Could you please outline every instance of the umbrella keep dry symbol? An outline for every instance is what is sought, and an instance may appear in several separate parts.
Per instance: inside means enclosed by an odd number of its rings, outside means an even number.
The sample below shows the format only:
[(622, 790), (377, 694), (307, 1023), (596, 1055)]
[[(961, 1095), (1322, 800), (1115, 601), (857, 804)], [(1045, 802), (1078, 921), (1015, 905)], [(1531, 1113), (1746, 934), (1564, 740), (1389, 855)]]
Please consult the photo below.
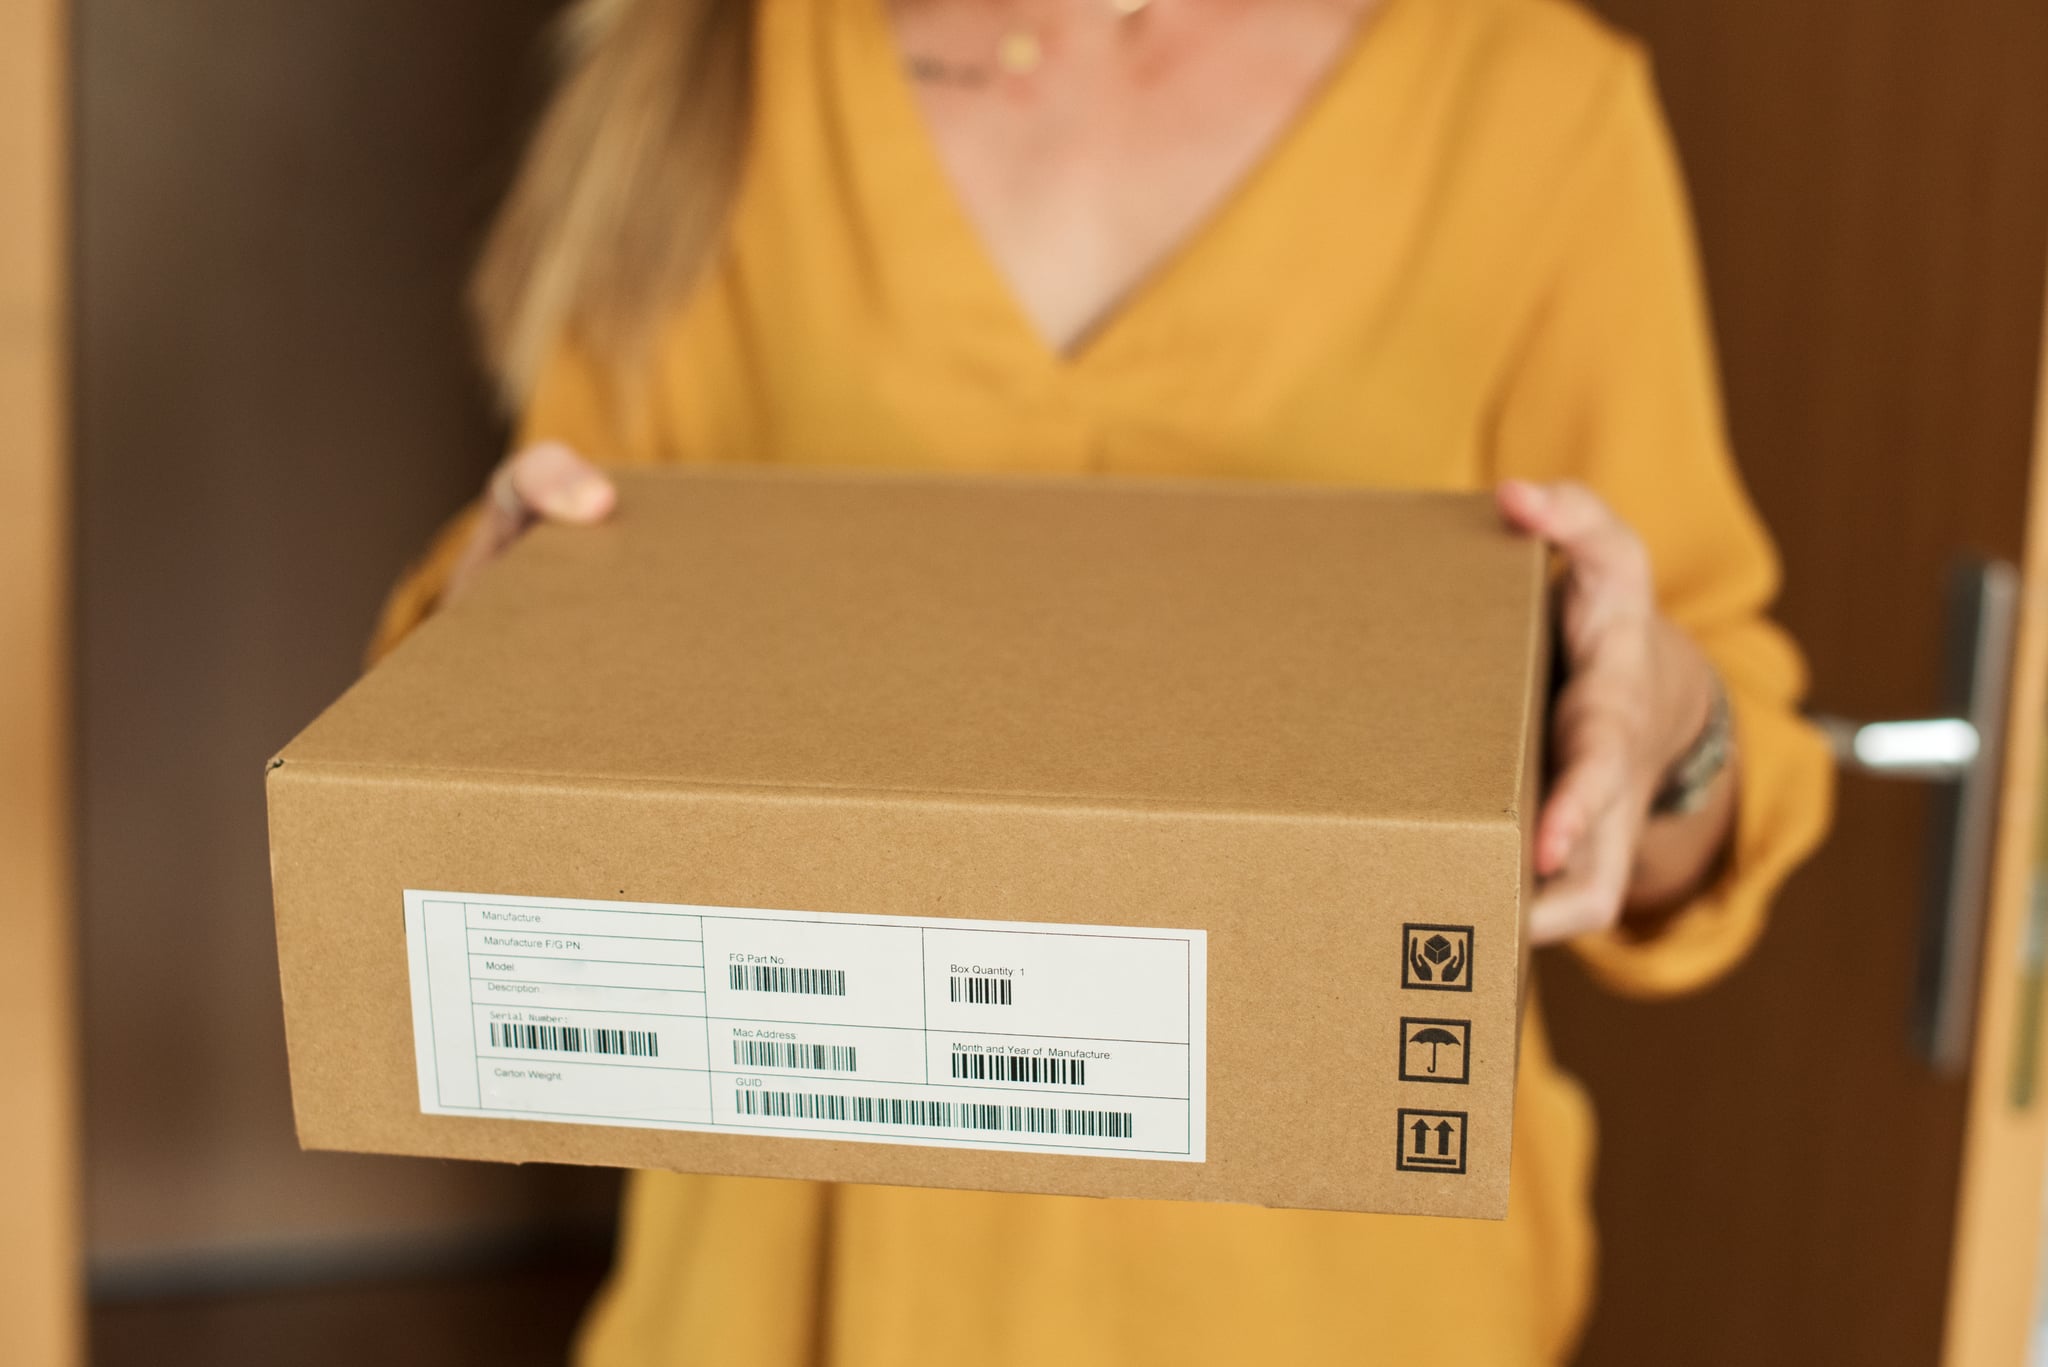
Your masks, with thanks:
[(1430, 1048), (1430, 1060), (1427, 1070), (1431, 1075), (1437, 1073), (1437, 1050), (1440, 1045), (1456, 1045), (1460, 1043), (1459, 1037), (1440, 1027), (1426, 1027), (1411, 1038), (1411, 1042), (1417, 1044), (1427, 1044)]
[(1399, 1056), (1400, 1061), (1399, 1078), (1404, 1081), (1462, 1084), (1469, 1083), (1469, 1048), (1471, 1024), (1468, 1020), (1454, 1019), (1402, 1017), (1400, 1023)]

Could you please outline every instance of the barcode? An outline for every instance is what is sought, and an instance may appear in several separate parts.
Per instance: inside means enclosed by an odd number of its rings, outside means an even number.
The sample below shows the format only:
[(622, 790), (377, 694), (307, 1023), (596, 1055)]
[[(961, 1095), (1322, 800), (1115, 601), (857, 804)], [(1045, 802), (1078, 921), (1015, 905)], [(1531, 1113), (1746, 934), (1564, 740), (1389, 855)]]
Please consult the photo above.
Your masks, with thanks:
[(495, 1047), (654, 1058), (659, 1056), (657, 1032), (644, 1031), (492, 1022), (489, 1026), (490, 1043)]
[(736, 1109), (740, 1115), (762, 1115), (781, 1118), (818, 1119), (940, 1128), (955, 1127), (953, 1103), (897, 1098), (880, 1098), (741, 1090), (736, 1092)]
[(1009, 1107), (1013, 1120), (1008, 1128), (1026, 1132), (1091, 1137), (1132, 1138), (1134, 1130), (1133, 1113), (1042, 1107)]
[(984, 1004), (1013, 1005), (1013, 981), (1008, 978), (954, 975), (950, 981), (951, 1001)]
[(734, 1063), (751, 1068), (798, 1068), (819, 1071), (856, 1071), (856, 1046), (832, 1046), (775, 1041), (741, 1040), (732, 1041)]
[(844, 970), (803, 968), (762, 965), (729, 965), (729, 981), (732, 989), (796, 994), (846, 996), (846, 975)]
[(952, 1077), (963, 1079), (1042, 1083), (1057, 1085), (1085, 1085), (1085, 1061), (1077, 1058), (1056, 1058), (990, 1054), (982, 1052), (955, 1049), (952, 1053)]
[(1134, 1137), (1134, 1113), (1066, 1108), (953, 1103), (894, 1098), (879, 1098), (749, 1090), (736, 1090), (736, 1111), (742, 1116), (844, 1121), (939, 1128), (959, 1128), (1079, 1137), (1127, 1139)]

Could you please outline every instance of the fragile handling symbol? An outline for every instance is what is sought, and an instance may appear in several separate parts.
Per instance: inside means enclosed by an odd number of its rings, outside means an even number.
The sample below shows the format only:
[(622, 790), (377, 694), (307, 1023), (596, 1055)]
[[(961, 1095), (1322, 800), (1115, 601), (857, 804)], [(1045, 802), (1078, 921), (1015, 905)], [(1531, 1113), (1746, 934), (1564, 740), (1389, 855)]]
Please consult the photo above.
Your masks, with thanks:
[(1431, 965), (1437, 965), (1444, 983), (1451, 983), (1458, 979), (1464, 967), (1464, 957), (1443, 934), (1433, 934), (1419, 945), (1411, 948), (1411, 966), (1420, 982), (1431, 982), (1434, 977)]
[(1474, 972), (1473, 953), (1474, 928), (1469, 926), (1417, 923), (1409, 923), (1402, 926), (1402, 988), (1414, 990), (1468, 992), (1472, 990)]

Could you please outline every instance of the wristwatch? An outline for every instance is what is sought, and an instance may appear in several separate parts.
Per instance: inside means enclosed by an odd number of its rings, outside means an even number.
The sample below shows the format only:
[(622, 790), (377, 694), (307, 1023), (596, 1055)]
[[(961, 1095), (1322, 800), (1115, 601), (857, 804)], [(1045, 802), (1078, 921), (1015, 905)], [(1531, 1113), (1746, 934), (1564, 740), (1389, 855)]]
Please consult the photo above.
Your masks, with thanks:
[(1709, 714), (1697, 738), (1670, 766), (1650, 806), (1650, 814), (1655, 817), (1688, 814), (1703, 806), (1714, 783), (1728, 765), (1734, 750), (1733, 726), (1726, 694), (1718, 675), (1712, 675)]

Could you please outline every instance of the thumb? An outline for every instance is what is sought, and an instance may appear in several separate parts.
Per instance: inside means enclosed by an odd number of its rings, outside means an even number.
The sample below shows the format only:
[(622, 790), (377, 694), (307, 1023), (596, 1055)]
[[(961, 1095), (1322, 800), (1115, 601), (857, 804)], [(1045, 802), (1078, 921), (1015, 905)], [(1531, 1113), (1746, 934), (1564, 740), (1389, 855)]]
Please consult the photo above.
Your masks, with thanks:
[(525, 448), (505, 463), (494, 501), (546, 520), (579, 524), (599, 521), (610, 514), (616, 502), (616, 490), (600, 469), (565, 444), (548, 440)]

